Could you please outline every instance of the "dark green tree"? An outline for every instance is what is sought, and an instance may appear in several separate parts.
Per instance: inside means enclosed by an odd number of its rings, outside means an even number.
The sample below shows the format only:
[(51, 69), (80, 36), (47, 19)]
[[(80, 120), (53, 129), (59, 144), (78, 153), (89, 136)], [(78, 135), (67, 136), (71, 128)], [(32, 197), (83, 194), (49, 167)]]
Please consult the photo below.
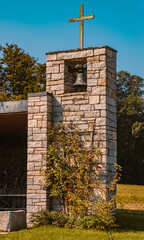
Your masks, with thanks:
[(144, 101), (143, 97), (144, 81), (141, 77), (135, 75), (131, 75), (130, 73), (123, 71), (119, 71), (117, 80), (118, 94), (118, 164), (122, 166), (122, 175), (121, 182), (131, 184), (144, 184), (144, 143)]
[(15, 44), (9, 44), (7, 43), (5, 47), (0, 46), (0, 97), (0, 101), (7, 100), (12, 100), (25, 99), (27, 98), (27, 94), (30, 93), (36, 92), (45, 91), (45, 82), (46, 77), (45, 64), (42, 64), (37, 62), (38, 60), (31, 56)]

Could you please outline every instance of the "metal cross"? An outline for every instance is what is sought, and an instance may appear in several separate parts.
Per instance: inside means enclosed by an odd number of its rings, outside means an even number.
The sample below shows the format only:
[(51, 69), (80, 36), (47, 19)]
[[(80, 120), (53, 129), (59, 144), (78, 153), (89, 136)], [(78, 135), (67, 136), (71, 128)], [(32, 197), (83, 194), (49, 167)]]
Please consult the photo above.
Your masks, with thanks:
[(84, 48), (83, 47), (83, 30), (84, 26), (83, 25), (83, 21), (86, 20), (90, 19), (95, 18), (95, 15), (93, 15), (83, 16), (84, 12), (84, 5), (80, 5), (80, 17), (73, 18), (69, 19), (69, 22), (73, 22), (80, 21), (80, 49)]

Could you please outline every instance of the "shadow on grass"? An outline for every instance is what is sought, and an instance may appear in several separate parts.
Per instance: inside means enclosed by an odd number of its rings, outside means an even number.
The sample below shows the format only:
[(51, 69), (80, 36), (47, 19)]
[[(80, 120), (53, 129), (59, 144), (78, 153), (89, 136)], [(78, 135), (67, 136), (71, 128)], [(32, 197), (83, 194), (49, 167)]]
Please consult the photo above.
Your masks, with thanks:
[(121, 229), (121, 230), (128, 231), (126, 230), (140, 231), (144, 231), (144, 211), (136, 210), (127, 210), (117, 209), (117, 221)]

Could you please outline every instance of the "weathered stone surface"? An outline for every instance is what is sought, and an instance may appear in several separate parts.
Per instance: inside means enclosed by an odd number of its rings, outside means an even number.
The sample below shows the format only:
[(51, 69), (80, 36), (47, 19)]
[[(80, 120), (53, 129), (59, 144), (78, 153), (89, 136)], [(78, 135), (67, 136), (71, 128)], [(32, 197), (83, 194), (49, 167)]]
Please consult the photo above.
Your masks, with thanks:
[(39, 113), (40, 109), (39, 111), (39, 106), (35, 106), (33, 107), (29, 107), (29, 112), (32, 113)]
[(100, 58), (99, 54), (98, 56), (94, 56), (94, 57), (87, 58), (87, 62), (99, 62)]
[(105, 107), (107, 107), (105, 103), (102, 104), (101, 103), (97, 104), (93, 105), (93, 106), (92, 110), (94, 108), (96, 110), (103, 110), (107, 108)]
[(100, 111), (98, 111), (100, 110), (96, 111), (92, 110), (94, 111), (88, 111), (84, 112), (84, 115), (86, 118), (89, 117), (91, 118), (92, 117), (96, 118), (100, 116)]
[(93, 104), (98, 104), (99, 102), (99, 96), (90, 96), (90, 102), (88, 103)]
[(62, 53), (58, 53), (57, 56), (57, 60), (62, 60), (65, 59), (63, 60), (69, 59), (73, 59), (77, 58), (88, 57), (89, 55), (89, 57), (93, 56), (93, 50), (86, 50), (82, 51), (77, 51), (79, 52), (75, 51), (77, 52)]
[(64, 118), (66, 119), (64, 120), (69, 121), (78, 121), (82, 118), (79, 116), (69, 116)]
[(58, 65), (53, 65), (52, 69), (52, 73), (59, 73), (60, 71), (60, 66)]
[(65, 67), (64, 64), (60, 64), (60, 72), (64, 72)]
[(92, 66), (91, 62), (87, 62), (87, 71), (91, 71), (92, 70)]
[(106, 54), (106, 49), (104, 48), (100, 48), (102, 49), (95, 49), (94, 51), (94, 55), (102, 55)]
[(49, 86), (60, 85), (64, 85), (64, 80), (58, 80), (56, 81), (50, 81), (46, 84)]
[(60, 80), (64, 79), (64, 74), (62, 73), (54, 73), (56, 74), (52, 74), (52, 78), (50, 79), (55, 80)]
[(91, 106), (89, 105), (81, 105), (80, 108), (80, 110), (86, 111), (90, 111), (91, 110)]
[(92, 65), (92, 70), (99, 71), (105, 69), (106, 69), (106, 63), (103, 61), (100, 62), (96, 63), (98, 62), (94, 62)]
[(113, 51), (109, 49), (106, 49), (106, 55), (111, 58), (112, 58), (113, 55)]
[(106, 88), (103, 86), (97, 86), (92, 88), (92, 93), (98, 95), (105, 95), (106, 93)]
[(107, 57), (106, 55), (100, 55), (100, 61), (106, 61)]
[(96, 121), (96, 125), (102, 126), (103, 124), (105, 127), (106, 123), (106, 119), (101, 117), (102, 118), (97, 118)]
[(0, 231), (6, 231), (6, 232), (19, 230), (26, 227), (26, 214), (24, 210), (19, 210), (17, 211), (0, 211)]
[(54, 91), (55, 90), (59, 90), (63, 91), (64, 89), (64, 85), (53, 85), (52, 87), (51, 85), (51, 90)]
[(88, 87), (95, 86), (97, 85), (97, 81), (99, 81), (95, 78), (96, 79), (87, 79), (87, 85)]
[(41, 147), (42, 146), (42, 142), (38, 141), (35, 141), (33, 138), (33, 141), (29, 142), (28, 143), (28, 149), (31, 148)]
[(46, 66), (47, 68), (52, 66), (54, 64), (50, 61), (49, 63), (47, 60)]
[(29, 126), (28, 124), (29, 129), (31, 127), (37, 127), (37, 120), (29, 120)]
[(39, 155), (35, 154), (37, 155), (33, 154), (29, 154), (28, 159), (28, 161), (34, 162), (37, 161), (41, 161), (42, 159), (42, 155)]
[(51, 54), (53, 55), (47, 55), (47, 61), (52, 61), (56, 60), (56, 54)]
[(101, 95), (100, 98), (100, 103), (106, 103), (106, 95)]
[[(47, 123), (48, 122), (44, 121), (44, 118), (43, 120), (39, 120), (38, 122), (38, 126), (37, 124), (38, 128), (46, 128), (47, 127)], [(39, 139), (34, 139), (37, 140)]]
[(106, 78), (107, 76), (107, 74), (105, 70), (101, 70), (100, 73), (100, 78)]
[(88, 72), (87, 77), (89, 79), (95, 79), (99, 78), (100, 75), (99, 72), (91, 73)]
[(98, 81), (98, 85), (104, 85), (105, 87), (106, 83), (106, 78), (99, 78)]
[(64, 105), (66, 105), (69, 104), (67, 105), (71, 104), (69, 105), (73, 104), (73, 100), (68, 100), (66, 101), (62, 101), (63, 106)]

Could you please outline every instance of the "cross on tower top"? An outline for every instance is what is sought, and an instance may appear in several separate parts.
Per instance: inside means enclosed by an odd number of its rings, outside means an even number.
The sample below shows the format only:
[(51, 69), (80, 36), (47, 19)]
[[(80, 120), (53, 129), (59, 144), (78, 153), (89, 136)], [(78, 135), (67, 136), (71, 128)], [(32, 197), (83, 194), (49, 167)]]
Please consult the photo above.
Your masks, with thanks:
[(83, 30), (84, 26), (83, 25), (83, 21), (86, 20), (90, 19), (95, 18), (95, 15), (92, 15), (84, 16), (84, 5), (80, 5), (80, 17), (73, 18), (69, 19), (69, 22), (73, 22), (80, 21), (80, 49), (84, 48), (83, 47)]

